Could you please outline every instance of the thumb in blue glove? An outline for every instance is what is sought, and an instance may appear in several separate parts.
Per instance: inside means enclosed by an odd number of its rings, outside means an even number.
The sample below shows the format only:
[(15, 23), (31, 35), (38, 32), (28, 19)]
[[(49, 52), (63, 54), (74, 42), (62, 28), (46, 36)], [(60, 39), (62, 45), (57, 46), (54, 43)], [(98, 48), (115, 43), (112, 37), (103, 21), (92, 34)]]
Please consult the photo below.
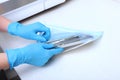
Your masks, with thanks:
[[(22, 37), (26, 39), (36, 40), (39, 41), (44, 42), (50, 39), (50, 34), (51, 36), (50, 31), (51, 30), (44, 25), (38, 22), (31, 24), (27, 25), (23, 25), (17, 22), (13, 22), (9, 24), (8, 27), (8, 31), (10, 34)], [(45, 33), (41, 35), (37, 35), (38, 32)]]
[(55, 55), (62, 53), (63, 49), (64, 48), (56, 48), (51, 44), (36, 43), (34, 44), (32, 44), (27, 46), (23, 48), (14, 49), (8, 50), (6, 50), (6, 52), (8, 59), (9, 64), (11, 69), (16, 66), (20, 65), (21, 64), (25, 64), (23, 63), (30, 64), (36, 66), (42, 66), (46, 64), (44, 63), (47, 63), (50, 58)]

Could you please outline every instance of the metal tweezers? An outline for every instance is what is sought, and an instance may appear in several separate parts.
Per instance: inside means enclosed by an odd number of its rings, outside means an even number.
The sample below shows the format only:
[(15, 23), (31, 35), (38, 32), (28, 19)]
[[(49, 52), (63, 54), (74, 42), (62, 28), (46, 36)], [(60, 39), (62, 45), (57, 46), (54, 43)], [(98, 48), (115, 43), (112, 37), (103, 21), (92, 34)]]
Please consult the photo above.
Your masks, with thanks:
[(92, 41), (93, 36), (84, 34), (79, 34), (77, 35), (76, 35), (69, 37), (57, 40), (47, 42), (50, 43), (54, 44), (57, 48), (58, 47), (64, 48), (64, 52), (66, 52), (74, 49), (86, 44)]

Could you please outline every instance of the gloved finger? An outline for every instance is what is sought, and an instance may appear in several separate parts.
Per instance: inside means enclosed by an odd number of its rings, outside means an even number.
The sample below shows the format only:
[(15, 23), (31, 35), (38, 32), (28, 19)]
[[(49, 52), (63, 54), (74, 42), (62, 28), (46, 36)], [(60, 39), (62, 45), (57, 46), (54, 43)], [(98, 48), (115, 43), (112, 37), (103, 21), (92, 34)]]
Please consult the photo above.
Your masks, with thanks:
[(51, 36), (51, 34), (49, 30), (46, 32), (42, 32), (38, 31), (40, 32), (36, 32), (34, 33), (45, 38), (47, 42), (50, 38)]
[(55, 47), (55, 45), (51, 44), (42, 44), (43, 48), (47, 49), (51, 49)]
[(46, 39), (48, 41), (50, 39), (51, 35), (50, 29), (46, 29), (45, 33), (43, 35)]
[(39, 35), (43, 36), (47, 41), (50, 39), (51, 35), (51, 33), (49, 29), (46, 29), (46, 31), (38, 31), (35, 33), (41, 33)]
[(64, 50), (63, 48), (53, 48), (55, 49), (51, 49), (50, 52), (54, 55), (62, 53)]
[[(49, 28), (42, 24), (38, 22), (34, 24), (37, 26), (36, 31), (36, 33), (40, 32), (44, 34), (41, 35), (44, 36), (45, 39), (48, 40), (50, 39), (51, 33)], [(40, 25), (40, 29), (39, 27)]]
[(43, 36), (48, 42), (49, 38), (50, 40), (51, 34), (49, 29), (47, 33), (45, 32), (37, 32), (37, 35)]
[(31, 37), (35, 40), (42, 42), (46, 42), (46, 39), (42, 36), (35, 34), (31, 35), (34, 37)]
[(49, 30), (49, 28), (42, 24), (43, 23), (37, 22), (33, 24), (35, 25), (33, 26), (36, 26), (37, 31), (44, 31), (45, 32)]

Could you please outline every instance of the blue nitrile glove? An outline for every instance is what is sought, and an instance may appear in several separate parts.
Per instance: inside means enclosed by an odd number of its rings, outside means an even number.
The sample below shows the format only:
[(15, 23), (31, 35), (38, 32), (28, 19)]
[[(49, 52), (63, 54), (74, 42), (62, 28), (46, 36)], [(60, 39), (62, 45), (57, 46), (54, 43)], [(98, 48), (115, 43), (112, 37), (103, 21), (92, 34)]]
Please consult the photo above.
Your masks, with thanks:
[[(39, 41), (44, 42), (48, 40), (49, 40), (50, 36), (50, 29), (48, 28), (44, 25), (38, 22), (32, 24), (26, 25), (21, 24), (17, 22), (13, 22), (9, 24), (8, 27), (8, 32), (13, 35), (19, 36), (27, 39), (35, 40)], [(41, 32), (43, 34), (41, 35), (37, 35), (38, 32)]]
[(55, 48), (53, 44), (38, 43), (34, 43), (36, 44), (32, 44), (27, 46), (23, 48), (14, 49), (6, 50), (6, 52), (9, 64), (11, 69), (16, 66), (20, 65), (21, 64), (25, 64), (23, 63), (30, 64), (36, 66), (42, 66), (46, 64), (44, 63), (47, 63), (50, 58), (55, 55), (60, 54), (63, 50), (63, 48), (57, 48), (59, 47)]

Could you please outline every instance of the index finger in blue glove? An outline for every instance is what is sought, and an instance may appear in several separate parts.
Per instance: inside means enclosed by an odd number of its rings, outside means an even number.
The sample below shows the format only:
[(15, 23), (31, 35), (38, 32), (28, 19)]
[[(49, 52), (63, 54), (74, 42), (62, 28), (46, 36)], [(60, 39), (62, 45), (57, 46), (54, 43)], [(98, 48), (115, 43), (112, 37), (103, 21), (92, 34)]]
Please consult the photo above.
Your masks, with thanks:
[(38, 27), (37, 26), (39, 27), (40, 25), (40, 28), (36, 30), (36, 33), (41, 32), (43, 37), (47, 40), (49, 40), (51, 35), (50, 29), (44, 25), (38, 22), (34, 23), (34, 26)]
[(45, 30), (42, 35), (47, 41), (50, 39), (51, 35), (50, 29), (46, 27), (46, 29), (44, 26), (44, 30)]
[(61, 53), (65, 50), (62, 48), (54, 48), (49, 51), (54, 55), (56, 55)]
[(33, 38), (32, 36), (33, 39), (38, 41), (39, 43), (39, 41), (42, 42), (46, 42), (47, 41), (46, 38), (45, 38), (42, 36), (41, 35), (33, 34)]
[(43, 45), (42, 43), (43, 48), (47, 49), (51, 49), (55, 47), (56, 46), (52, 44), (48, 44), (44, 43)]

